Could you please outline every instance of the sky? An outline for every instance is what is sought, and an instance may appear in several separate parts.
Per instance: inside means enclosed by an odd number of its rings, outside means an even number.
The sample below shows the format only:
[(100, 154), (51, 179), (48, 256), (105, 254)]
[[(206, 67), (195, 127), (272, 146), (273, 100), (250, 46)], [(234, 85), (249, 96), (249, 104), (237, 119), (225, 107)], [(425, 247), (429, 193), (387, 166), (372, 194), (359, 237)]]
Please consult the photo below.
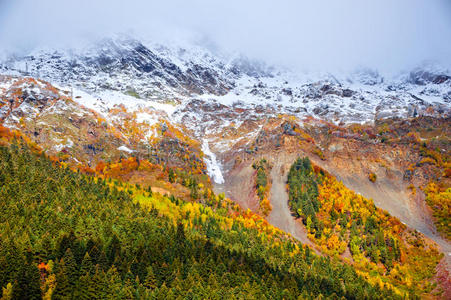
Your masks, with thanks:
[(437, 61), (446, 68), (451, 68), (451, 0), (317, 0), (313, 1), (291, 0), (220, 0), (141, 0), (115, 1), (111, 0), (0, 0), (0, 48), (3, 53), (26, 51), (38, 46), (56, 47), (60, 46), (88, 44), (97, 39), (116, 33), (126, 33), (160, 42), (177, 39), (190, 40), (229, 52), (241, 53), (251, 58), (263, 60), (270, 64), (279, 64), (287, 67), (318, 71), (345, 70), (361, 67), (375, 68), (382, 72), (394, 72), (415, 66), (426, 60)]

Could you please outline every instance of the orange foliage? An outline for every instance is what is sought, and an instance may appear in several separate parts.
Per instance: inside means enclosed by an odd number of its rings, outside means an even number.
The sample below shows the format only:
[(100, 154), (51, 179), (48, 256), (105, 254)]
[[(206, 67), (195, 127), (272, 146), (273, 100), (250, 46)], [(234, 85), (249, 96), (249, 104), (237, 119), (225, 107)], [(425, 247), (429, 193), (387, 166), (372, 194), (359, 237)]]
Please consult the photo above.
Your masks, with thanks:
[(104, 168), (105, 170), (106, 165), (103, 161), (99, 161), (101, 162), (98, 162), (97, 167), (96, 165), (95, 171), (98, 173), (103, 174)]
[(89, 166), (80, 164), (79, 166), (78, 164), (78, 168), (81, 172), (92, 175), (95, 174), (95, 170), (93, 169)]
[(370, 173), (368, 177), (370, 181), (374, 183), (376, 181), (377, 177), (375, 173)]
[(49, 272), (50, 268), (49, 265), (43, 262), (42, 261), (39, 265), (38, 263), (38, 268), (41, 272), (44, 271)]
[(451, 177), (451, 168), (446, 168), (444, 172), (444, 177), (449, 178)]

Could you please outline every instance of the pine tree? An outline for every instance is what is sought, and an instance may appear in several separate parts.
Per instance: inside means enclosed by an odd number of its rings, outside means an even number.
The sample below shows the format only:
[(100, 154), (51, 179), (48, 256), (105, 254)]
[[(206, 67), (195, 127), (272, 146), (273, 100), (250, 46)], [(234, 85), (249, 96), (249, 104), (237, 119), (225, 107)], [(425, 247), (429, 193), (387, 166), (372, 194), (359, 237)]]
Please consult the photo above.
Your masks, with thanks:
[(167, 299), (167, 295), (169, 291), (169, 290), (166, 285), (167, 284), (163, 282), (162, 286), (158, 289), (158, 299)]
[(71, 230), (70, 234), (65, 234), (60, 238), (56, 247), (57, 258), (59, 259), (63, 257), (66, 252), (67, 249), (73, 247), (75, 238), (74, 234)]
[(31, 262), (29, 263), (27, 262), (21, 266), (18, 273), (17, 279), (13, 285), (12, 294), (13, 299), (41, 299), (40, 280), (40, 274), (38, 269), (36, 265)]
[(181, 247), (183, 247), (185, 243), (186, 240), (184, 226), (181, 222), (178, 222), (177, 224), (176, 239), (176, 243)]
[(59, 271), (56, 275), (56, 285), (55, 290), (54, 290), (52, 295), (52, 299), (58, 300), (61, 299), (61, 300), (70, 299), (72, 295), (72, 286), (67, 275), (67, 271), (65, 269), (64, 262), (62, 258), (58, 267)]
[[(124, 289), (123, 287), (124, 297), (126, 299), (135, 299), (135, 293), (136, 291), (135, 284), (134, 280), (133, 280), (128, 277), (124, 280)], [(127, 277), (127, 275), (125, 276)]]
[(70, 248), (69, 247), (63, 257), (64, 264), (63, 267), (64, 271), (65, 271), (68, 278), (71, 283), (72, 287), (73, 288), (78, 277), (78, 269), (77, 264)]
[(105, 298), (108, 299), (116, 299), (120, 297), (122, 292), (122, 281), (118, 272), (117, 273), (117, 269), (113, 266), (107, 272), (105, 278)]
[(108, 244), (106, 250), (106, 256), (107, 260), (110, 265), (115, 262), (116, 257), (119, 257), (121, 250), (120, 242), (116, 234), (113, 234), (113, 236), (111, 240)]
[(147, 274), (143, 285), (148, 289), (155, 289), (157, 286), (157, 281), (155, 275), (151, 266), (150, 265), (147, 269)]
[(86, 273), (80, 277), (74, 293), (74, 298), (79, 299), (95, 299), (95, 294), (93, 294), (91, 282), (91, 277), (89, 273)]
[(87, 274), (90, 275), (94, 275), (95, 271), (95, 269), (90, 256), (88, 252), (87, 251), (83, 259), (80, 270), (80, 273), (82, 276)]
[(173, 168), (170, 168), (168, 174), (168, 179), (170, 183), (174, 183), (175, 181), (175, 174), (173, 170), (171, 169)]

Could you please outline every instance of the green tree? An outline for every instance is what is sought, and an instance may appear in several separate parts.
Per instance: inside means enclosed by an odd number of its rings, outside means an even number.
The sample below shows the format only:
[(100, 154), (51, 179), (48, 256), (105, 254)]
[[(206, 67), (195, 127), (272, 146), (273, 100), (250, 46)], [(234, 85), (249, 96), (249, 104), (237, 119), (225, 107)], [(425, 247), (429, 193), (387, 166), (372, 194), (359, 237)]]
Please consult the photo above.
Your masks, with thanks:
[(95, 268), (92, 262), (92, 260), (88, 252), (87, 251), (83, 259), (80, 270), (80, 273), (82, 276), (87, 274), (90, 275), (94, 275), (95, 271)]
[(155, 289), (157, 286), (157, 282), (152, 266), (149, 266), (147, 269), (147, 274), (143, 285), (148, 289)]

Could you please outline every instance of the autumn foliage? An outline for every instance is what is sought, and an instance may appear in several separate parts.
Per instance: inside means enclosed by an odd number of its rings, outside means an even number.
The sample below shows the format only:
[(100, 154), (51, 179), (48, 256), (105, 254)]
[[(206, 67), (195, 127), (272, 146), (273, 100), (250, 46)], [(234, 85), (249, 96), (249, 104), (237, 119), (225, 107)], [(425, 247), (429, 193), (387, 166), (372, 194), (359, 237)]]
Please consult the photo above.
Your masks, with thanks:
[(268, 179), (268, 175), (270, 167), (269, 163), (265, 159), (261, 159), (261, 160), (253, 164), (252, 167), (256, 170), (255, 175), (255, 188), (259, 201), (261, 211), (263, 215), (268, 216), (272, 209), (269, 198), (271, 186), (271, 182)]
[(428, 281), (435, 273), (434, 269), (440, 259), (438, 251), (432, 245), (427, 245), (421, 235), (411, 231), (396, 218), (391, 216), (385, 211), (376, 207), (371, 199), (367, 199), (345, 187), (343, 183), (338, 181), (331, 175), (317, 167), (313, 166), (307, 157), (296, 161), (290, 170), (288, 181), (291, 207), (303, 220), (309, 233), (309, 237), (320, 247), (323, 252), (333, 256), (346, 256), (344, 252), (349, 252), (357, 269), (364, 273), (370, 273), (374, 271), (381, 276), (373, 279), (380, 282), (387, 281), (394, 286), (405, 285), (423, 292), (429, 292), (433, 287)]

